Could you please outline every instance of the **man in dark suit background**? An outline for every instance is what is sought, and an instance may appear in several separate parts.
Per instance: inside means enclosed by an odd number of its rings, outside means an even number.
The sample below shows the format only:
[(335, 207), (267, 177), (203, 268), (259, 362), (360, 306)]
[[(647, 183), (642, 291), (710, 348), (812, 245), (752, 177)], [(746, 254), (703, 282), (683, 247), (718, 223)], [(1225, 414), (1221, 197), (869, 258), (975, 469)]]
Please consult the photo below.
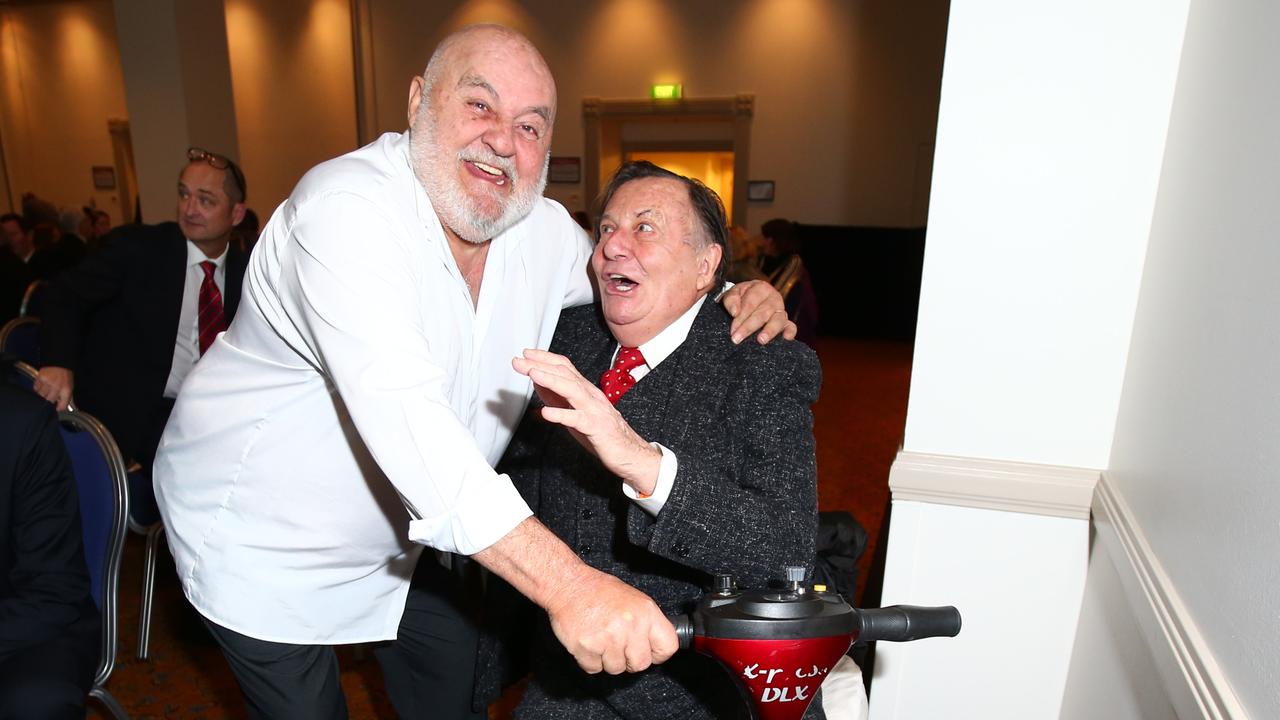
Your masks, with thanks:
[(29, 283), (38, 280), (49, 280), (72, 263), (72, 258), (56, 246), (57, 228), (47, 223), (38, 223), (31, 217), (7, 213), (0, 216), (0, 324), (18, 316), (22, 300)]
[(0, 324), (18, 316), (27, 275), (25, 264), (17, 255), (14, 248), (23, 244), (26, 230), (21, 216), (14, 213), (6, 213), (0, 216)]
[(84, 718), (86, 694), (91, 686), (98, 655), (100, 618), (90, 594), (90, 582), (85, 562), (78, 500), (70, 463), (58, 431), (53, 407), (28, 392), (5, 383), (0, 388), (0, 503), (0, 718)]
[[(588, 562), (649, 594), (666, 613), (689, 611), (716, 573), (732, 573), (742, 587), (762, 587), (782, 577), (787, 564), (812, 569), (817, 518), (815, 453), (810, 405), (816, 400), (821, 374), (814, 352), (800, 343), (732, 344), (727, 331), (731, 320), (718, 303), (705, 301), (709, 292), (722, 286), (727, 239), (723, 207), (714, 193), (695, 181), (642, 162), (625, 164), (605, 190), (592, 269), (600, 290), (600, 305), (567, 310), (561, 317), (550, 351), (527, 350), (513, 365), (531, 378), (545, 407), (525, 418), (502, 464), (540, 519)], [(586, 675), (555, 643), (543, 617), (533, 643), (533, 673), (516, 718), (737, 718), (749, 713), (726, 674), (709, 658), (689, 653), (636, 675)], [(480, 658), (480, 696), (496, 687), (496, 643), (486, 637)], [(806, 718), (823, 717), (818, 706)]]
[(42, 327), (42, 367), (35, 385), (36, 392), (63, 410), (74, 393), (76, 405), (102, 419), (127, 458), (137, 460), (148, 471), (181, 382), (218, 332), (225, 329), (238, 305), (247, 256), (228, 245), (232, 229), (244, 217), (246, 188), (243, 174), (235, 163), (221, 155), (192, 147), (178, 181), (178, 222), (122, 226), (106, 236), (102, 248), (56, 280), (48, 296)]

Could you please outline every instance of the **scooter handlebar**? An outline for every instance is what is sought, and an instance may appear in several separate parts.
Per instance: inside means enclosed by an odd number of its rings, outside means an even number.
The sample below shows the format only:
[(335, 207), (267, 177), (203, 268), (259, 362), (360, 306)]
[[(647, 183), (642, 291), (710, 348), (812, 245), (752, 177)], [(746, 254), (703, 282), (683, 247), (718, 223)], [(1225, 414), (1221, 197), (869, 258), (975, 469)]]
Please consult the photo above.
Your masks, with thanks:
[(857, 610), (859, 621), (859, 631), (856, 643), (864, 643), (878, 641), (904, 642), (933, 637), (954, 637), (959, 634), (962, 622), (960, 612), (954, 606), (932, 607), (897, 605), (881, 608)]
[[(854, 642), (859, 644), (878, 641), (905, 642), (933, 637), (955, 637), (961, 631), (962, 621), (959, 611), (953, 606), (930, 607), (906, 605), (895, 605), (890, 607), (854, 610), (857, 634)], [(695, 634), (693, 616), (686, 614), (670, 614), (666, 617), (673, 625), (681, 650), (687, 650), (692, 647)]]
[(694, 635), (694, 626), (691, 616), (684, 614), (670, 614), (666, 617), (672, 624), (675, 630), (679, 644), (679, 650), (689, 650), (692, 646)]

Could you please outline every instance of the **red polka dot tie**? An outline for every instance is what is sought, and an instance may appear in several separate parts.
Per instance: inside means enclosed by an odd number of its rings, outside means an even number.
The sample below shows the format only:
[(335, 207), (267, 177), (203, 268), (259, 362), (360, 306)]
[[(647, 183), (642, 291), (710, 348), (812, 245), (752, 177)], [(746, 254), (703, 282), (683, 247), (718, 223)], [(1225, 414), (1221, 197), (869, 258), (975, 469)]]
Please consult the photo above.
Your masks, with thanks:
[(633, 347), (622, 347), (619, 351), (613, 367), (602, 374), (600, 384), (603, 391), (610, 402), (616, 405), (622, 396), (635, 385), (636, 381), (630, 373), (631, 369), (647, 363), (638, 349)]

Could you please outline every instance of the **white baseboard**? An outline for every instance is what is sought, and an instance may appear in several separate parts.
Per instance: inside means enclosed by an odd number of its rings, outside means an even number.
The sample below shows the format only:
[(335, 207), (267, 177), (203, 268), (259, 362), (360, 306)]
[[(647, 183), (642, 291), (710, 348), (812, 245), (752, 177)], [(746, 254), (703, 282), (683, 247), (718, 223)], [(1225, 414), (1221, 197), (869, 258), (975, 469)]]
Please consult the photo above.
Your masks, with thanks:
[(1204, 639), (1123, 498), (1112, 485), (1104, 472), (1097, 487), (1093, 505), (1096, 542), (1103, 544), (1119, 575), (1131, 609), (1141, 628), (1173, 706), (1182, 720), (1204, 717), (1214, 720), (1243, 719), (1248, 717)]
[(894, 500), (907, 500), (1080, 519), (1089, 519), (1099, 470), (899, 451), (891, 468), (889, 482)]

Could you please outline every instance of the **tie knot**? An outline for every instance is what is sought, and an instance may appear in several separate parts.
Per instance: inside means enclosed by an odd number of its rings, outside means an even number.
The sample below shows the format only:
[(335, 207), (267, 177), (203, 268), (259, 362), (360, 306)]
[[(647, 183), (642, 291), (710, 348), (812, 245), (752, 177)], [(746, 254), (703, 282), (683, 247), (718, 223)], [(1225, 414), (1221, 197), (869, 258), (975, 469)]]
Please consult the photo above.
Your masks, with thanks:
[(601, 376), (601, 388), (610, 402), (616, 405), (623, 395), (636, 384), (636, 380), (629, 372), (634, 368), (647, 363), (638, 348), (633, 347), (622, 347), (619, 351), (613, 366)]
[(624, 371), (628, 371), (641, 365), (647, 364), (639, 349), (634, 347), (621, 347), (618, 354), (613, 368)]
[(216, 264), (212, 261), (207, 260), (199, 263), (200, 266), (204, 273), (206, 278), (212, 278), (216, 268)]

